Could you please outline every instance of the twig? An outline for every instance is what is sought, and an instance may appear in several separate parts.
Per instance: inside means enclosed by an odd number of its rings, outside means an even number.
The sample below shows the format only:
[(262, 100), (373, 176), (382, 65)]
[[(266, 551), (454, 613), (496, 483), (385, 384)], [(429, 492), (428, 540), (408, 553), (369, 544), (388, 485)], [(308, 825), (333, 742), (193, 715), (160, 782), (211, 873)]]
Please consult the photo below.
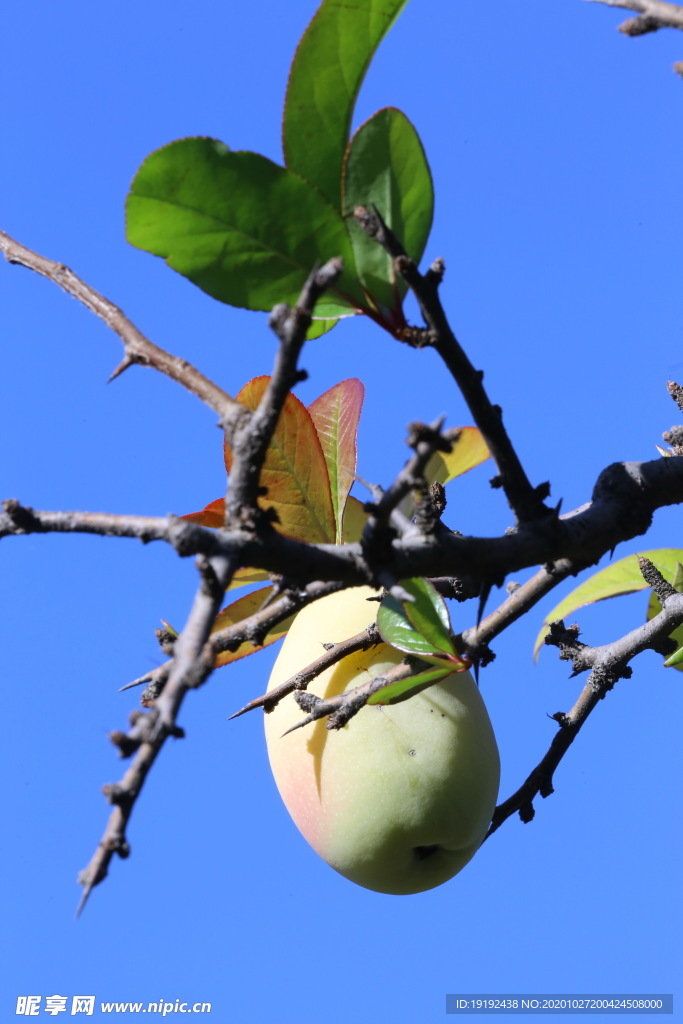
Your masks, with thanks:
[[(23, 505), (14, 498), (3, 501), (0, 516), (0, 537), (39, 533), (80, 533), (140, 539), (144, 544), (161, 539), (171, 544), (180, 555), (209, 554), (219, 551), (215, 532), (173, 516), (153, 517), (72, 511), (39, 511)], [(221, 542), (220, 550), (225, 552), (225, 543)]]
[(412, 259), (407, 255), (402, 244), (389, 229), (376, 209), (372, 212), (359, 206), (354, 212), (356, 219), (367, 234), (381, 245), (392, 259), (395, 270), (404, 278), (418, 300), (427, 328), (418, 338), (418, 346), (430, 345), (439, 353), (462, 393), (498, 468), (500, 476), (498, 482), (519, 522), (525, 523), (547, 518), (552, 514), (543, 503), (549, 492), (548, 485), (544, 484), (537, 488), (532, 487), (502, 422), (502, 410), (491, 403), (483, 384), (483, 372), (475, 370), (451, 329), (440, 301), (438, 290), (444, 271), (443, 263), (439, 260), (424, 277)]
[(303, 288), (296, 307), (291, 309), (285, 303), (275, 307), (270, 318), (270, 324), (280, 340), (275, 366), (259, 406), (249, 421), (237, 425), (230, 438), (233, 460), (229, 485), (225, 501), (225, 523), (227, 528), (241, 526), (254, 529), (265, 524), (257, 505), (261, 469), (268, 446), (289, 391), (301, 377), (297, 368), (298, 360), (316, 301), (343, 271), (343, 260), (336, 258), (311, 272)]
[[(302, 589), (284, 591), (282, 595), (248, 618), (211, 634), (211, 640), (214, 656), (227, 651), (236, 650), (242, 643), (249, 641), (253, 642), (256, 650), (259, 645), (255, 638), (265, 633), (309, 604), (318, 599), (343, 589), (344, 583), (333, 581), (329, 582), (315, 582)], [(145, 683), (149, 684), (141, 697), (141, 703), (146, 706), (154, 702), (165, 687), (172, 661), (171, 659), (121, 688), (126, 690)]]
[(335, 644), (322, 656), (271, 691), (253, 699), (229, 718), (233, 719), (259, 707), (263, 707), (266, 713), (272, 711), (282, 698), (296, 690), (303, 691), (312, 680), (350, 654), (360, 651), (366, 651), (382, 642), (375, 622), (371, 623), (367, 628), (347, 640)]
[(77, 914), (82, 911), (93, 888), (105, 878), (114, 853), (124, 858), (130, 853), (126, 832), (127, 825), (147, 776), (169, 736), (183, 736), (177, 725), (177, 715), (188, 691), (201, 685), (211, 673), (214, 663), (213, 651), (207, 641), (224, 593), (236, 566), (223, 556), (207, 559), (200, 556), (198, 563), (202, 578), (186, 626), (174, 645), (174, 660), (163, 696), (151, 712), (136, 716), (132, 730), (127, 734), (113, 733), (112, 739), (125, 757), (137, 750), (134, 759), (120, 782), (105, 787), (104, 791), (110, 803), (114, 803), (105, 831), (89, 864), (80, 875), (79, 880), (84, 887)]
[(636, 655), (647, 649), (661, 651), (668, 642), (669, 634), (683, 623), (683, 594), (675, 593), (665, 599), (662, 611), (648, 622), (611, 644), (592, 648), (578, 642), (576, 630), (565, 630), (563, 623), (554, 624), (546, 641), (561, 648), (561, 658), (572, 661), (574, 673), (590, 670), (590, 675), (574, 707), (567, 713), (558, 712), (552, 716), (560, 727), (551, 742), (549, 750), (518, 790), (495, 810), (487, 838), (494, 833), (506, 819), (517, 811), (523, 823), (531, 821), (534, 816), (533, 800), (539, 795), (544, 798), (553, 793), (553, 776), (559, 764), (593, 709), (620, 678), (628, 678), (631, 674), (629, 663)]
[(408, 679), (416, 674), (414, 659), (407, 662), (401, 662), (379, 675), (373, 677), (353, 688), (327, 698), (321, 698), (316, 695), (301, 691), (295, 691), (294, 698), (303, 711), (308, 712), (307, 717), (289, 728), (283, 735), (290, 733), (324, 717), (328, 718), (326, 729), (341, 729), (365, 705), (372, 694), (392, 684)]
[[(540, 564), (545, 565), (569, 558), (578, 566), (590, 566), (619, 543), (646, 533), (656, 508), (683, 503), (683, 458), (670, 457), (639, 463), (615, 463), (603, 470), (594, 487), (592, 500), (569, 518), (561, 517), (546, 530), (541, 523), (527, 526), (498, 537), (465, 537), (443, 530), (435, 537), (424, 536), (392, 539), (382, 569), (394, 580), (413, 577), (459, 577), (473, 575), (485, 582), (497, 583), (509, 573)], [(378, 568), (367, 561), (360, 543), (338, 545), (301, 543), (269, 529), (256, 534), (246, 530), (212, 531), (185, 520), (132, 518), (150, 532), (148, 539), (169, 540), (181, 555), (197, 553), (235, 555), (239, 550), (240, 564), (268, 570), (303, 584), (316, 580), (334, 580), (347, 585), (362, 585), (376, 578)], [(129, 518), (94, 514), (32, 511), (20, 525), (6, 512), (0, 514), (0, 537), (33, 532), (63, 531), (138, 536), (137, 527), (128, 523)]]
[[(125, 829), (146, 777), (168, 737), (183, 735), (177, 724), (178, 712), (188, 691), (201, 685), (212, 672), (215, 664), (215, 650), (210, 638), (211, 629), (232, 576), (242, 562), (239, 549), (232, 544), (225, 553), (213, 553), (211, 558), (200, 555), (197, 562), (202, 578), (185, 628), (175, 641), (172, 663), (163, 690), (149, 714), (136, 718), (129, 734), (114, 733), (113, 738), (124, 757), (137, 750), (133, 763), (120, 783), (105, 788), (106, 794), (115, 807), (93, 858), (80, 877), (84, 889), (78, 912), (82, 910), (92, 890), (106, 875), (114, 852), (127, 857), (129, 850)], [(288, 391), (297, 374), (297, 361), (313, 305), (324, 289), (341, 271), (341, 261), (337, 260), (312, 273), (305, 285), (298, 308), (291, 312), (285, 307), (277, 307), (272, 319), (277, 325), (281, 342), (271, 382), (254, 413), (232, 419), (233, 471), (225, 507), (233, 511), (227, 518), (239, 523), (242, 517), (235, 513), (235, 502), (253, 513), (258, 491), (258, 481), (265, 455)], [(227, 539), (224, 534), (213, 533), (214, 542)]]
[(560, 583), (570, 575), (574, 575), (583, 567), (568, 559), (561, 559), (547, 567), (543, 567), (531, 578), (514, 589), (502, 603), (476, 626), (464, 631), (460, 637), (463, 647), (463, 651), (472, 661), (486, 660), (488, 645), (492, 640), (523, 615)]
[(428, 462), (434, 453), (439, 451), (449, 453), (460, 434), (460, 429), (456, 428), (441, 433), (444, 417), (440, 418), (430, 425), (416, 422), (409, 425), (409, 435), (406, 443), (414, 450), (414, 454), (406, 463), (393, 482), (376, 501), (364, 532), (366, 543), (378, 531), (386, 531), (390, 523), (391, 515), (405, 497), (413, 490), (424, 485), (424, 472)]
[(109, 379), (113, 379), (134, 364), (152, 367), (182, 385), (217, 413), (223, 426), (232, 426), (249, 416), (244, 407), (185, 360), (173, 356), (147, 339), (119, 308), (82, 280), (66, 266), (41, 256), (0, 230), (0, 248), (8, 262), (26, 267), (55, 283), (96, 315), (122, 339), (124, 346), (124, 358)]
[(683, 29), (683, 7), (660, 0), (588, 0), (588, 2), (597, 2), (607, 6), (631, 10), (639, 13), (639, 17), (628, 19), (619, 26), (619, 31), (630, 36), (637, 36), (664, 28), (670, 28)]

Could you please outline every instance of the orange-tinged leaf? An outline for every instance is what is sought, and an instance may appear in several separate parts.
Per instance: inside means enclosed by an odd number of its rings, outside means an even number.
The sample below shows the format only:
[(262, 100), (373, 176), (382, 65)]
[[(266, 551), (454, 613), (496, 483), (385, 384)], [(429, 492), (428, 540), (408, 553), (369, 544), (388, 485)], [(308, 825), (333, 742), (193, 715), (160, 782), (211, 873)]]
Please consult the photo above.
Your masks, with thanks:
[[(267, 488), (267, 493), (258, 499), (261, 507), (274, 509), (278, 517), (275, 530), (294, 539), (316, 543), (335, 542), (335, 520), (326, 461), (312, 418), (303, 404), (291, 392), (287, 397), (279, 420), (267, 452), (260, 478), (261, 486)], [(269, 377), (255, 377), (237, 394), (237, 400), (252, 411), (256, 409), (269, 382)], [(224, 450), (226, 467), (229, 474), (232, 463), (232, 453), (226, 445)]]
[[(212, 634), (242, 621), (260, 610), (266, 600), (273, 592), (274, 588), (270, 586), (255, 591), (241, 598), (229, 605), (220, 612), (216, 618), (212, 630)], [(223, 652), (217, 655), (215, 665), (219, 667), (242, 658), (272, 644), (284, 636), (290, 627), (295, 616), (293, 615), (280, 623), (267, 633), (262, 644), (256, 647), (249, 641), (243, 642), (237, 650), (232, 652)]]
[(490, 453), (478, 428), (469, 426), (460, 428), (460, 434), (450, 453), (436, 452), (428, 462), (425, 472), (425, 477), (428, 483), (436, 482), (444, 484), (475, 467), (490, 457)]
[(336, 526), (336, 542), (341, 543), (344, 508), (355, 477), (357, 458), (357, 431), (364, 395), (364, 386), (358, 378), (349, 378), (337, 384), (318, 398), (308, 407), (321, 444), (327, 467)]
[(214, 500), (210, 503), (202, 510), (197, 512), (184, 515), (181, 518), (189, 520), (206, 527), (218, 529), (224, 527), (225, 507), (224, 498)]

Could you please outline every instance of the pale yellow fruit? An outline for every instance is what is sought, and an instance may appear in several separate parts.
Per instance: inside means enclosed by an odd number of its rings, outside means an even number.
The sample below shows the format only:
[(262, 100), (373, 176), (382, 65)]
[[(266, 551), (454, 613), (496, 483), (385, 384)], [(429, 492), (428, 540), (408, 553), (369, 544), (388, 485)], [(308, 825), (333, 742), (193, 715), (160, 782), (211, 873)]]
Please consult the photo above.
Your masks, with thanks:
[[(476, 684), (467, 672), (454, 674), (398, 705), (364, 707), (340, 730), (327, 730), (324, 718), (284, 737), (283, 732), (306, 716), (289, 695), (265, 719), (270, 764), (281, 796), (299, 830), (314, 849), (338, 872), (360, 885), (383, 893), (410, 894), (433, 888), (457, 874), (472, 857), (484, 838), (495, 806), (499, 782), (499, 756), (490, 720)], [(378, 604), (366, 600), (375, 592), (366, 587), (350, 589), (315, 602), (297, 615), (274, 667), (268, 689), (272, 689), (325, 653), (322, 644), (343, 641), (366, 627), (376, 615)], [(400, 661), (404, 655), (385, 644), (350, 656), (317, 678), (307, 689), (320, 696), (331, 696), (373, 677)]]

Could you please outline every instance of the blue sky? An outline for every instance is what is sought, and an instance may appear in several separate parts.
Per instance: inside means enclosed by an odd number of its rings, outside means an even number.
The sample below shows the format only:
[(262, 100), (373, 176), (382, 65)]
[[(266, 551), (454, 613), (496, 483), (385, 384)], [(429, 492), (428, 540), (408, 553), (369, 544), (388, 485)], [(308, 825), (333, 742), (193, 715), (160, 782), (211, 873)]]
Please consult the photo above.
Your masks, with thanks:
[[(280, 801), (269, 773), (258, 715), (227, 722), (228, 715), (263, 689), (274, 655), (265, 652), (219, 673), (182, 708), (187, 739), (167, 747), (131, 820), (131, 859), (117, 862), (78, 922), (76, 874), (88, 861), (108, 814), (99, 788), (122, 773), (106, 732), (123, 726), (136, 698), (117, 689), (161, 659), (153, 632), (161, 617), (181, 624), (193, 594), (196, 570), (164, 547), (88, 537), (35, 536), (5, 540), (0, 547), (6, 840), (1, 851), (5, 942), (1, 1004), (8, 1019), (20, 994), (94, 994), (98, 1000), (209, 1000), (220, 1021), (431, 1021), (443, 1018), (446, 992), (672, 992), (680, 959), (680, 676), (647, 653), (597, 710), (556, 775), (556, 794), (539, 805), (532, 825), (509, 820), (458, 878), (413, 898), (385, 896), (362, 890), (333, 873), (302, 841)], [(588, 501), (597, 472), (614, 460), (655, 458), (654, 446), (677, 417), (665, 380), (683, 378), (680, 266), (683, 83), (669, 69), (683, 54), (683, 35), (669, 32), (630, 41), (616, 32), (620, 13), (576, 0), (473, 4), (411, 0), (374, 61), (359, 100), (356, 124), (388, 103), (403, 109), (419, 130), (436, 180), (436, 219), (425, 257), (443, 256), (448, 268), (442, 294), (456, 331), (487, 382), (534, 483), (549, 479), (566, 510)], [(121, 1), (115, 5), (7, 4), (0, 16), (5, 53), (0, 101), (2, 227), (26, 244), (70, 266), (120, 306), (158, 344), (190, 360), (232, 392), (273, 365), (274, 343), (264, 316), (223, 306), (124, 240), (123, 201), (133, 174), (150, 150), (184, 135), (210, 135), (280, 160), (280, 117), (289, 62), (316, 0), (275, 3)], [(0, 493), (44, 509), (75, 508), (159, 515), (194, 511), (223, 491), (221, 440), (211, 413), (171, 382), (137, 367), (106, 387), (121, 352), (117, 337), (54, 285), (4, 263), (0, 268), (2, 451)], [(343, 377), (360, 376), (367, 388), (358, 471), (378, 483), (389, 483), (405, 458), (405, 423), (447, 413), (449, 426), (471, 422), (463, 403), (433, 353), (409, 351), (366, 322), (350, 322), (304, 351), (309, 379), (297, 392), (307, 403)], [(546, 750), (556, 726), (547, 716), (570, 707), (582, 686), (549, 649), (534, 667), (530, 649), (543, 617), (570, 583), (496, 641), (497, 662), (482, 674), (482, 688), (502, 750), (502, 797), (514, 790)], [(447, 521), (453, 528), (492, 536), (509, 526), (509, 513), (485, 466), (451, 488)], [(642, 622), (646, 599), (641, 595), (588, 610), (579, 617), (587, 643), (606, 643)], [(680, 510), (659, 512), (649, 538), (617, 548), (617, 554), (680, 543)], [(454, 608), (456, 629), (471, 625), (475, 609)]]

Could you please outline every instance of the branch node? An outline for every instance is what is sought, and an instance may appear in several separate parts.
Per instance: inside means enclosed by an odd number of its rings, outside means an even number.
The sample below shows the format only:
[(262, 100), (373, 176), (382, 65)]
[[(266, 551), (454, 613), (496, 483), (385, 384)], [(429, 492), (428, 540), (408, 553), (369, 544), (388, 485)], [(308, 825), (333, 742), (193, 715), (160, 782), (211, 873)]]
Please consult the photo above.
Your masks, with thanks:
[(659, 570), (650, 560), (640, 555), (638, 559), (639, 568), (642, 576), (645, 581), (653, 590), (663, 605), (666, 600), (677, 593), (676, 589), (668, 582)]
[(527, 801), (518, 810), (519, 817), (522, 822), (526, 824), (531, 822), (535, 816), (535, 810), (532, 801)]
[(141, 737), (132, 736), (119, 730), (114, 730), (109, 733), (109, 738), (112, 744), (118, 748), (120, 757), (125, 759), (133, 755), (139, 748), (142, 742)]
[(667, 390), (672, 399), (673, 399), (681, 411), (683, 411), (683, 386), (673, 381), (669, 381), (667, 384)]
[(21, 533), (26, 532), (40, 532), (40, 524), (32, 508), (23, 505), (16, 499), (7, 499), (2, 502), (2, 510), (10, 519), (17, 532)]

